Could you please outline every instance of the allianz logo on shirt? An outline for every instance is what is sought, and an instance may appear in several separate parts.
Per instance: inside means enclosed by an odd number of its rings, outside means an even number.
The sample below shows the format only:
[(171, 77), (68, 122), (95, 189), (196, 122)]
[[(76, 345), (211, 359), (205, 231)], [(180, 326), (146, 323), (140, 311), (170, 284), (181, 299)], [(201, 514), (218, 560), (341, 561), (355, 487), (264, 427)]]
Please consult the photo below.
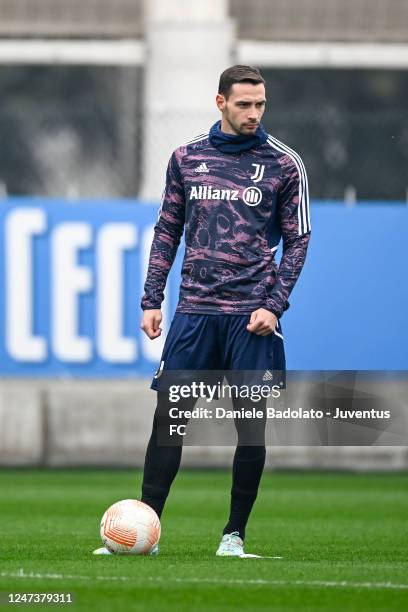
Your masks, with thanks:
[(262, 192), (258, 187), (252, 186), (246, 187), (241, 194), (239, 189), (222, 189), (214, 188), (210, 185), (202, 185), (198, 186), (192, 186), (190, 193), (190, 200), (221, 200), (238, 201), (241, 197), (245, 204), (252, 207), (260, 204), (262, 200)]

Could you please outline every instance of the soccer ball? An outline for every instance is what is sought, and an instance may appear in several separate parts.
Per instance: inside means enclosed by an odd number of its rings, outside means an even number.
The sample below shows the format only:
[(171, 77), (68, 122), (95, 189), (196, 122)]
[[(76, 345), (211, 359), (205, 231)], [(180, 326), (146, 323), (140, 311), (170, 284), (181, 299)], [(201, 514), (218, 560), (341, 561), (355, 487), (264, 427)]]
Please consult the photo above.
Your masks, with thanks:
[(100, 534), (104, 545), (110, 552), (118, 554), (141, 555), (149, 554), (152, 549), (159, 541), (161, 530), (160, 521), (155, 511), (150, 506), (140, 501), (131, 499), (127, 499), (118, 502), (109, 507), (103, 515), (100, 525)]

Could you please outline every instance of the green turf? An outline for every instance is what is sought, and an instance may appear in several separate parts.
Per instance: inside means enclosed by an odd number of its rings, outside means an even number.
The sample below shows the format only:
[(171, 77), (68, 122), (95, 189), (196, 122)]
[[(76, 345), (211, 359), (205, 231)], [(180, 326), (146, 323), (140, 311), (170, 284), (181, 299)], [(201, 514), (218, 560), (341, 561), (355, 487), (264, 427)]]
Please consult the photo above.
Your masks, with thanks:
[[(281, 555), (284, 559), (217, 559), (214, 554), (226, 516), (231, 476), (225, 472), (181, 471), (173, 488), (162, 522), (161, 550), (159, 557), (92, 557), (91, 551), (99, 545), (98, 524), (105, 508), (118, 499), (138, 496), (141, 474), (130, 471), (46, 471), (2, 470), (0, 474), (0, 505), (1, 527), (0, 554), (0, 591), (37, 592), (74, 592), (76, 599), (74, 610), (161, 610), (204, 611), (221, 610), (382, 611), (408, 610), (408, 475), (355, 475), (335, 473), (265, 473), (261, 490), (247, 533), (246, 551), (267, 555)], [(56, 574), (55, 578), (10, 576), (20, 570), (41, 574)], [(378, 586), (384, 583), (391, 583), (401, 588)], [(316, 581), (337, 583), (332, 585), (318, 585)]]

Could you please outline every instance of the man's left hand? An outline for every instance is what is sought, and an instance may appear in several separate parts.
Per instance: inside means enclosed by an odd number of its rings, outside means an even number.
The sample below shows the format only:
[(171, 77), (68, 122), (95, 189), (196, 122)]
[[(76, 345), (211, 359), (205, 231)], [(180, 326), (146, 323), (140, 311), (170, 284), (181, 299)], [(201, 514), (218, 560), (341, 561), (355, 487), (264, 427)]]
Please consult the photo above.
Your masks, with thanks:
[(247, 330), (258, 335), (265, 336), (273, 333), (278, 321), (276, 316), (271, 312), (263, 308), (261, 308), (254, 311), (251, 315), (249, 324), (247, 326)]

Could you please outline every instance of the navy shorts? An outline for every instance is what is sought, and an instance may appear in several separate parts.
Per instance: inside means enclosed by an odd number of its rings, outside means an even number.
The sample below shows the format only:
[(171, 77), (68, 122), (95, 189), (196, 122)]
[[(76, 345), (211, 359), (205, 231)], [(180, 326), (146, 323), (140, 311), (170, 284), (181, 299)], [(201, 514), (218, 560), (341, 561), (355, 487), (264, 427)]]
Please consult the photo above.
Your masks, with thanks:
[(265, 374), (259, 381), (269, 381), (274, 371), (285, 373), (285, 359), (283, 338), (280, 322), (278, 322), (275, 332), (266, 336), (261, 336), (247, 330), (246, 327), (250, 320), (250, 315), (217, 315), (176, 313), (171, 324), (165, 343), (159, 367), (152, 381), (151, 388), (155, 390), (160, 390), (159, 382), (163, 373), (168, 371), (189, 372), (198, 370), (215, 372), (236, 371), (260, 372)]

